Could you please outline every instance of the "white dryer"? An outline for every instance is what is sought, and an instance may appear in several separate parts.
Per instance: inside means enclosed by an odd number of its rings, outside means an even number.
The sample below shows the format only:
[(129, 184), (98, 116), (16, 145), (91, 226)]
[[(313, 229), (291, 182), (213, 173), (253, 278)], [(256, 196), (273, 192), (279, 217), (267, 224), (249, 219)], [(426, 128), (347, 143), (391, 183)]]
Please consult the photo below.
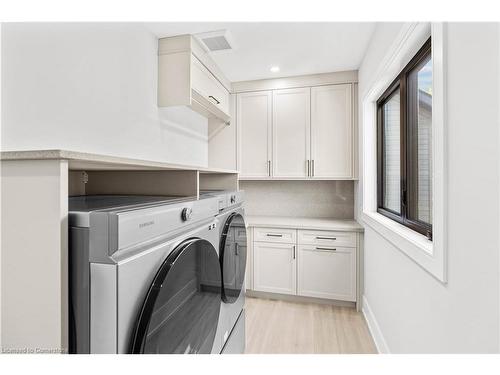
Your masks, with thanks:
[(223, 347), (222, 353), (229, 353), (240, 354), (245, 352), (245, 273), (247, 257), (247, 242), (243, 191), (201, 191), (201, 196), (211, 196), (217, 198), (218, 212), (216, 216), (219, 233), (219, 259), (221, 267), (222, 287), (222, 302), (218, 339)]

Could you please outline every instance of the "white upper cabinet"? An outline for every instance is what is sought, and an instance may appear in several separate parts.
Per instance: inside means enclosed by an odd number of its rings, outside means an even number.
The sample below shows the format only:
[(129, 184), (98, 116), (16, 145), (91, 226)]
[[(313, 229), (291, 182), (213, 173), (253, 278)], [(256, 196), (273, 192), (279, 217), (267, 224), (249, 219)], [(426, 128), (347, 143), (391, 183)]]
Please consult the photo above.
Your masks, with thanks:
[(239, 155), (240, 179), (355, 179), (355, 136), (353, 83), (309, 87), (238, 93), (237, 109), (239, 136)]
[(300, 88), (296, 89), (291, 89), (277, 90), (273, 91), (273, 160), (271, 161), (273, 177), (284, 178), (306, 178), (308, 174), (307, 161), (309, 159), (310, 147), (310, 88)]
[(229, 113), (229, 92), (201, 62), (196, 58), (192, 59), (191, 71), (192, 89), (212, 104), (216, 106), (225, 113)]
[(315, 87), (311, 88), (311, 178), (353, 178), (353, 137), (352, 114), (352, 99), (351, 84), (344, 84)]
[(230, 84), (222, 74), (208, 54), (204, 51), (197, 41), (189, 35), (176, 36), (178, 37), (163, 38), (159, 40), (158, 85), (158, 106), (163, 107), (185, 105), (190, 107), (207, 118), (215, 118), (226, 123), (230, 122), (229, 105), (229, 94)]
[(237, 119), (239, 139), (240, 173), (240, 177), (262, 178), (266, 178), (270, 177), (272, 113), (272, 91), (262, 91), (260, 92), (241, 93), (237, 95)]

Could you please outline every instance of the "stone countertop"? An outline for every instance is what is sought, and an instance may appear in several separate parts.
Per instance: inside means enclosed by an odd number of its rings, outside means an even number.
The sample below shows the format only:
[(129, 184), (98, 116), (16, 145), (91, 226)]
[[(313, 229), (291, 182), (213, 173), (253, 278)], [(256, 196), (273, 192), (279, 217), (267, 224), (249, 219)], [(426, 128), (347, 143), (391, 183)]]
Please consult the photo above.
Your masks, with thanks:
[(261, 216), (247, 215), (246, 218), (247, 225), (251, 227), (291, 228), (302, 229), (339, 231), (362, 232), (364, 231), (362, 226), (354, 220), (349, 220), (325, 218), (290, 217), (274, 216)]

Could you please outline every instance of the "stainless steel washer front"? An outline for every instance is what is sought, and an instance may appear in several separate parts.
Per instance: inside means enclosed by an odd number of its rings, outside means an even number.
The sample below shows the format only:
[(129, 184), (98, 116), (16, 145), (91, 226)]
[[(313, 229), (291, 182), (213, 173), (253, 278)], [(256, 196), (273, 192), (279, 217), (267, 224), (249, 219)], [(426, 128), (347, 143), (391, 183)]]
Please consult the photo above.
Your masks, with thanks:
[[(218, 232), (214, 217), (217, 210), (216, 199), (205, 199), (197, 201), (189, 200), (153, 203), (99, 209), (94, 207), (88, 211), (89, 220), (85, 221), (81, 211), (70, 213), (70, 242), (70, 352), (79, 353), (205, 353), (209, 352), (220, 353), (222, 345), (215, 339), (218, 326), (222, 294), (218, 253)], [(190, 219), (182, 216), (182, 211), (188, 207), (192, 212)], [(89, 227), (74, 227), (75, 223), (89, 222)], [(178, 314), (184, 310), (195, 313), (193, 315)]]

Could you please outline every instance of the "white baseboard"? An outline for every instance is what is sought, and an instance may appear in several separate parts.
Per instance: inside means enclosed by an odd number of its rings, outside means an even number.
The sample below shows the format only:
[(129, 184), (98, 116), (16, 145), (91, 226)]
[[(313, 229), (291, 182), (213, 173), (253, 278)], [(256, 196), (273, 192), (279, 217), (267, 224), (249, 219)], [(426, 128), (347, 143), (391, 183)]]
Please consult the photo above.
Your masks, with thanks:
[(391, 354), (389, 349), (374, 315), (367, 300), (365, 296), (363, 296), (363, 300), (362, 311), (368, 326), (370, 332), (373, 338), (378, 352), (382, 354)]

